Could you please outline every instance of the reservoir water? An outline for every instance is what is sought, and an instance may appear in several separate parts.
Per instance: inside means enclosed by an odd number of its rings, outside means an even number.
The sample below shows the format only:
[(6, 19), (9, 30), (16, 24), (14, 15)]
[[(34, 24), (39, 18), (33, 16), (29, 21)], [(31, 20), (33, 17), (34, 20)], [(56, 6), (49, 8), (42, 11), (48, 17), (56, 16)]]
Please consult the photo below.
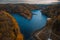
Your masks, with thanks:
[(15, 14), (12, 13), (12, 15), (16, 20), (17, 21), (21, 31), (23, 33), (25, 40), (29, 40), (27, 39), (30, 38), (30, 37), (33, 32), (42, 28), (46, 25), (47, 20), (47, 16), (43, 15), (40, 10), (32, 10), (32, 12), (31, 10), (32, 14), (36, 14), (34, 15), (32, 15), (32, 19), (30, 20), (27, 19), (22, 16), (21, 16), (18, 14), (17, 13)]

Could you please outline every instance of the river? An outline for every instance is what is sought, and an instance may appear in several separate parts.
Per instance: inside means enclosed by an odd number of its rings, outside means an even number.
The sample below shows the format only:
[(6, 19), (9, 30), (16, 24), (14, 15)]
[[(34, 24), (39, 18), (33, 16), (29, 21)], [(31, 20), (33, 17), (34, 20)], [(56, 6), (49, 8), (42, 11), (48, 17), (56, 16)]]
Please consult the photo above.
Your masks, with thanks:
[(22, 16), (20, 16), (20, 15), (16, 13), (17, 14), (13, 13), (15, 14), (12, 13), (12, 15), (16, 20), (17, 21), (21, 31), (24, 36), (25, 40), (28, 40), (33, 32), (42, 28), (46, 25), (47, 20), (47, 16), (43, 15), (41, 11), (39, 10), (32, 10), (31, 13), (36, 15), (32, 15), (32, 19), (30, 20), (27, 19)]

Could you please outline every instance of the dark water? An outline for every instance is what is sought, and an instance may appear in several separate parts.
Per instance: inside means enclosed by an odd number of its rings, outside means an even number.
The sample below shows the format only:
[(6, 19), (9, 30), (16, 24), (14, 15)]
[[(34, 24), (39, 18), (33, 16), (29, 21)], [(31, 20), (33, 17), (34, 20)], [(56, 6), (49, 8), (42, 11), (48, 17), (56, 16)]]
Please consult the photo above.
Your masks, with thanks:
[(22, 33), (24, 34), (25, 40), (28, 40), (26, 39), (30, 38), (31, 34), (35, 31), (42, 28), (46, 25), (47, 17), (46, 16), (42, 14), (40, 10), (33, 10), (32, 13), (36, 15), (33, 15), (31, 20), (26, 19), (23, 17), (17, 14), (13, 14), (11, 15), (15, 18), (19, 25)]

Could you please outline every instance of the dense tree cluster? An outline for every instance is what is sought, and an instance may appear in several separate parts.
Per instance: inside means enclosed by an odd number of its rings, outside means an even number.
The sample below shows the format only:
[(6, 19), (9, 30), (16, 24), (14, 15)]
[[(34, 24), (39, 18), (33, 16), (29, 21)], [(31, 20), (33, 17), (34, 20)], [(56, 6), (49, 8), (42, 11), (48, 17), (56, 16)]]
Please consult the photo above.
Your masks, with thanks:
[(10, 13), (13, 12), (14, 13), (18, 13), (28, 19), (31, 19), (32, 15), (31, 10), (37, 9), (36, 8), (36, 7), (31, 5), (25, 4), (0, 4), (0, 10), (2, 10), (6, 11)]
[(60, 15), (60, 4), (58, 5), (51, 5), (46, 7), (48, 8), (43, 9), (43, 11), (42, 12), (48, 16), (51, 17)]
[(19, 27), (16, 21), (11, 15), (4, 11), (0, 11), (0, 40), (23, 40), (23, 36), (21, 32), (20, 31)]
[[(59, 27), (60, 29), (60, 4), (52, 5), (45, 6), (35, 5), (22, 4), (0, 4), (0, 10), (1, 10), (11, 13), (11, 12), (16, 13), (18, 13), (28, 19), (31, 19), (32, 15), (31, 10), (37, 10), (35, 9), (43, 10), (41, 11), (43, 15), (44, 14), (51, 18), (51, 20), (48, 20), (46, 25), (45, 28), (44, 28), (41, 30), (37, 31), (37, 34), (35, 31), (34, 36), (37, 35), (37, 40), (43, 40), (47, 39), (49, 34), (51, 33), (49, 33), (49, 29), (50, 27), (52, 31), (53, 30), (51, 34), (52, 35), (50, 35), (53, 40), (60, 40), (59, 36), (60, 37), (59, 31), (60, 33)], [(54, 21), (55, 21), (55, 22), (54, 23)], [(57, 30), (58, 30), (58, 31), (57, 32)], [(38, 33), (39, 33), (39, 34), (38, 35)], [(36, 37), (35, 36), (35, 38), (36, 38)]]

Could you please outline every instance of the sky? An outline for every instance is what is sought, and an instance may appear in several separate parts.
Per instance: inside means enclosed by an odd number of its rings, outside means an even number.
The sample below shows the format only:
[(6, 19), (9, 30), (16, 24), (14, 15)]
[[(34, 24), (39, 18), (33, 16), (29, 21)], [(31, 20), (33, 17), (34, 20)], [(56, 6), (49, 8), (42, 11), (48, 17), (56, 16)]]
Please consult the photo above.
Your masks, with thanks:
[(60, 2), (59, 0), (0, 0), (0, 3), (24, 3), (35, 4), (50, 4), (54, 2), (58, 2), (59, 1)]

